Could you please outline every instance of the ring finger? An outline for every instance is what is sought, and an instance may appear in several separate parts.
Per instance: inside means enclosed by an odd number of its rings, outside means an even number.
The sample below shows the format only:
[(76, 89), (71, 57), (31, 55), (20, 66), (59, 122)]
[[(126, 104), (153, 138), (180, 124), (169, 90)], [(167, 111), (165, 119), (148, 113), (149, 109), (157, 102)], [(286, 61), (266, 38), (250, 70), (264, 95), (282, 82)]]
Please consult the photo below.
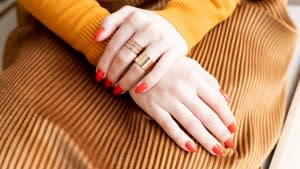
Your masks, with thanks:
[[(164, 46), (160, 43), (159, 42), (155, 42), (148, 45), (148, 46), (140, 56), (137, 57), (148, 57), (149, 60), (150, 58), (149, 68), (147, 68), (147, 64), (145, 68), (142, 68), (141, 65), (140, 65), (135, 62), (131, 65), (129, 69), (120, 79), (114, 90), (114, 93), (117, 94), (123, 93), (125, 92), (134, 86), (147, 72), (153, 65), (156, 60), (158, 60), (161, 55), (164, 51), (165, 50)], [(117, 91), (120, 87), (122, 90), (122, 92)]]
[(183, 104), (178, 100), (177, 101), (176, 99), (175, 104), (169, 105), (164, 105), (166, 110), (170, 112), (175, 119), (196, 139), (202, 146), (212, 154), (218, 156), (223, 154), (223, 149), (219, 142), (209, 133), (197, 117), (195, 117), (193, 113)]
[(182, 101), (184, 105), (186, 105), (189, 109), (204, 125), (216, 138), (224, 144), (226, 148), (232, 148), (233, 146), (233, 141), (231, 133), (229, 131), (225, 125), (215, 112), (208, 106), (198, 97), (196, 92), (188, 94), (185, 93), (187, 92), (181, 92), (183, 96), (180, 96), (180, 100)]

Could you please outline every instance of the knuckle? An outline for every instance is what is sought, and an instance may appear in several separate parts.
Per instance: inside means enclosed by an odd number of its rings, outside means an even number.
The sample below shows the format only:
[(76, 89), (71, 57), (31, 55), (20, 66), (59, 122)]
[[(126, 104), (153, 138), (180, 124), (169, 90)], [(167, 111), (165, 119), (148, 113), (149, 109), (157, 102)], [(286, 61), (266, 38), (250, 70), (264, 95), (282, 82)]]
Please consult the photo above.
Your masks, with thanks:
[(183, 124), (187, 130), (192, 131), (195, 127), (195, 122), (194, 124), (193, 120), (188, 119), (183, 122), (186, 124)]
[(108, 55), (112, 55), (118, 52), (117, 51), (117, 50), (114, 45), (110, 44), (108, 46), (107, 44), (106, 51)]
[(171, 128), (170, 122), (167, 118), (161, 117), (159, 121), (161, 127), (165, 130), (170, 133), (172, 130), (172, 126)]
[(125, 92), (128, 88), (129, 85), (130, 87), (130, 85), (132, 81), (131, 82), (131, 77), (126, 74), (119, 79), (119, 83), (122, 87)]
[(179, 93), (180, 91), (178, 85), (179, 84), (174, 83), (170, 83), (168, 86), (169, 89), (171, 93), (172, 93), (177, 96), (181, 93)]
[(220, 97), (216, 96), (217, 97), (213, 97), (211, 103), (212, 108), (216, 111), (218, 111), (222, 110), (223, 104), (222, 104), (224, 101), (224, 99)]
[(149, 84), (155, 84), (156, 82), (156, 78), (154, 77), (158, 77), (154, 75), (156, 74), (149, 72), (151, 73), (148, 73), (145, 79), (146, 83)]
[(121, 8), (123, 10), (132, 10), (134, 8), (132, 6), (126, 5)]
[(175, 51), (177, 50), (176, 48), (171, 48), (171, 47), (172, 47), (174, 42), (169, 38), (171, 36), (168, 36), (165, 34), (159, 31), (155, 31), (151, 34), (154, 36), (153, 39), (159, 42), (165, 46), (163, 47), (170, 47), (170, 48), (172, 49), (171, 50)]
[(125, 57), (125, 56), (119, 53), (117, 54), (115, 60), (116, 58), (116, 64), (119, 65), (126, 65), (130, 63), (132, 61), (128, 58), (130, 57)]
[(171, 37), (169, 33), (168, 35), (168, 32), (163, 29), (157, 24), (154, 22), (147, 22), (149, 23), (145, 26), (144, 31), (145, 32), (151, 34), (153, 40), (161, 42), (165, 43), (172, 44), (175, 42), (169, 40), (172, 39), (172, 35)]
[(179, 131), (175, 130), (177, 131), (173, 130), (171, 130), (170, 133), (170, 135), (172, 135), (174, 140), (177, 142), (182, 139), (182, 137)]
[(115, 82), (114, 78), (115, 79), (116, 76), (117, 78), (117, 71), (116, 73), (115, 69), (110, 69), (107, 75), (107, 78), (113, 82)]
[(138, 23), (144, 22), (148, 20), (147, 19), (144, 14), (143, 12), (136, 10), (136, 12), (135, 10), (129, 18), (129, 23), (133, 24)]
[[(157, 105), (153, 99), (148, 99), (148, 102), (147, 103), (149, 107), (150, 112), (155, 112), (155, 110), (157, 106)], [(158, 114), (157, 112), (156, 114)]]
[(209, 125), (215, 125), (219, 123), (217, 123), (218, 121), (218, 117), (215, 115), (210, 115), (206, 117), (206, 123)]
[(144, 74), (144, 72), (140, 66), (136, 64), (133, 64), (131, 68), (131, 70), (139, 75)]
[(208, 149), (212, 142), (213, 142), (210, 135), (208, 134), (204, 136), (203, 139), (203, 145)]
[(211, 135), (207, 132), (203, 130), (204, 131), (201, 131), (199, 135), (201, 136), (198, 138), (198, 140), (204, 147), (208, 148), (212, 141), (211, 139)]
[(160, 33), (160, 31), (157, 25), (153, 24), (150, 24), (150, 23), (146, 25), (144, 29), (145, 31), (145, 32), (150, 33), (154, 34), (152, 35)]
[(220, 138), (222, 141), (226, 141), (227, 139), (232, 137), (232, 136), (228, 130), (225, 129), (221, 131), (220, 134)]

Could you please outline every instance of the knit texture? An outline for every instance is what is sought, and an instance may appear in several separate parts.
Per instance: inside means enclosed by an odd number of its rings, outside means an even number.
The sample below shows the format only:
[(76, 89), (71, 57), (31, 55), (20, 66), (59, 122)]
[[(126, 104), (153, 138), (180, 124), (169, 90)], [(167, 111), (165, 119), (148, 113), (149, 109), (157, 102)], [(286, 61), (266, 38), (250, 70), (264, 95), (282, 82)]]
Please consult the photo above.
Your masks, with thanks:
[(128, 5), (140, 7), (147, 4), (147, 9), (157, 9), (156, 12), (164, 17), (173, 24), (186, 41), (189, 49), (196, 45), (210, 29), (231, 15), (237, 3), (237, 0), (173, 0), (169, 2), (165, 0), (156, 3), (144, 0), (113, 0), (103, 1), (103, 7), (96, 0), (65, 0), (61, 1), (47, 0), (18, 0), (22, 5), (45, 25), (68, 43), (75, 49), (83, 53), (87, 58), (91, 64), (96, 65), (99, 59), (104, 51), (107, 41), (100, 43), (94, 43), (93, 38), (95, 33), (100, 27), (103, 20), (112, 12), (125, 5)]
[(41, 24), (35, 22), (26, 24), (15, 29), (10, 35), (5, 48), (4, 57), (14, 61), (0, 74), (0, 169), (137, 169), (258, 169), (274, 147), (280, 134), (285, 115), (285, 91), (287, 70), (296, 39), (296, 33), (293, 25), (285, 10), (284, 4), (280, 1), (266, 1), (243, 2), (236, 9), (230, 18), (213, 29), (193, 49), (189, 55), (200, 63), (205, 69), (216, 77), (224, 89), (231, 97), (230, 106), (237, 120), (237, 131), (234, 137), (234, 148), (228, 151), (221, 157), (214, 157), (199, 145), (198, 153), (188, 153), (178, 147), (152, 119), (135, 104), (128, 94), (117, 97), (110, 91), (95, 82), (94, 67), (85, 59), (84, 55), (78, 52), (48, 30)]

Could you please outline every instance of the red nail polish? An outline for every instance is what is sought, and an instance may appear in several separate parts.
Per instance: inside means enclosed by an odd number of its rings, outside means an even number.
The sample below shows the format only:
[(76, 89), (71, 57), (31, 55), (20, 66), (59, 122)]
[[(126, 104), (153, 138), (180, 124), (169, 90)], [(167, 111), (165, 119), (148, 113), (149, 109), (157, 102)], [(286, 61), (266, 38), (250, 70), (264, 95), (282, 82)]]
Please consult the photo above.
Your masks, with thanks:
[(197, 150), (196, 146), (195, 145), (195, 144), (190, 141), (188, 141), (188, 143), (187, 141), (185, 145), (187, 149), (191, 152), (196, 152)]
[(95, 34), (93, 39), (95, 43), (96, 41), (97, 43), (97, 40), (100, 36), (104, 30), (104, 28), (102, 27), (100, 28), (99, 29)]
[(236, 131), (236, 127), (235, 123), (231, 123), (231, 124), (227, 126), (228, 130), (232, 133), (234, 133)]
[(122, 87), (119, 85), (118, 85), (114, 87), (113, 91), (114, 95), (120, 95), (123, 91)]
[(137, 94), (141, 93), (148, 87), (146, 83), (145, 82), (141, 83), (135, 90), (135, 93), (139, 93)]
[(229, 138), (228, 140), (224, 142), (225, 147), (228, 148), (233, 148), (234, 144), (233, 146), (233, 142), (232, 138)]
[(223, 149), (220, 145), (216, 144), (213, 148), (212, 151), (213, 149), (213, 151), (217, 156), (221, 156), (223, 153)]
[(230, 102), (230, 98), (221, 87), (219, 90), (225, 99), (228, 103)]
[(111, 81), (107, 79), (106, 79), (104, 83), (105, 87), (108, 88), (112, 87), (112, 81)]
[(104, 72), (100, 70), (102, 69), (99, 68), (96, 73), (96, 80), (97, 82), (101, 81), (104, 77)]

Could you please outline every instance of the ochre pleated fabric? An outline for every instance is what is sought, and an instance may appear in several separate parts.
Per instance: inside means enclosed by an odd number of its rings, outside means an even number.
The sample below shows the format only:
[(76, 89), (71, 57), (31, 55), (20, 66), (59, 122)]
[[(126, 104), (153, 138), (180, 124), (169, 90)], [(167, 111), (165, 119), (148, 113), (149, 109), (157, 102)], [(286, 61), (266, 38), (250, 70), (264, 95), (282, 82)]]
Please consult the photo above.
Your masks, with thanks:
[(179, 148), (163, 131), (158, 125), (141, 110), (127, 94), (119, 97), (113, 96), (112, 92), (95, 82), (94, 67), (90, 65), (83, 55), (74, 50), (39, 23), (33, 22), (21, 25), (11, 33), (6, 45), (4, 57), (11, 62), (0, 76), (0, 169), (258, 169), (274, 147), (280, 134), (285, 115), (285, 98), (286, 74), (296, 38), (296, 31), (285, 10), (283, 1), (266, 1), (242, 2), (230, 18), (216, 27), (190, 52), (190, 56), (198, 61), (206, 69), (216, 77), (232, 99), (230, 105), (237, 120), (237, 131), (234, 137), (234, 149), (228, 151), (221, 157), (212, 156), (199, 145), (199, 151), (195, 153), (188, 153)]

